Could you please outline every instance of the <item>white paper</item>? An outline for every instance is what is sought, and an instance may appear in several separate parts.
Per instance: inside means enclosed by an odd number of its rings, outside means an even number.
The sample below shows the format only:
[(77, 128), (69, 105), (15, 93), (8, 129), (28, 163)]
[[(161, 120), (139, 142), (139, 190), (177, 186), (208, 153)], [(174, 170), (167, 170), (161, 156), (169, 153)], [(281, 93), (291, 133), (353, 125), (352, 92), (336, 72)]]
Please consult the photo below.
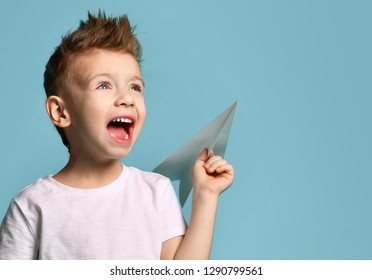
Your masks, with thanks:
[(192, 170), (196, 157), (200, 154), (202, 150), (206, 148), (210, 151), (213, 150), (216, 155), (224, 156), (230, 132), (235, 111), (237, 106), (237, 102), (235, 102), (227, 109), (201, 130), (153, 170), (155, 172), (170, 178), (172, 181), (176, 180), (180, 180), (179, 197), (182, 206), (185, 204), (186, 200), (190, 193), (193, 186), (192, 181)]

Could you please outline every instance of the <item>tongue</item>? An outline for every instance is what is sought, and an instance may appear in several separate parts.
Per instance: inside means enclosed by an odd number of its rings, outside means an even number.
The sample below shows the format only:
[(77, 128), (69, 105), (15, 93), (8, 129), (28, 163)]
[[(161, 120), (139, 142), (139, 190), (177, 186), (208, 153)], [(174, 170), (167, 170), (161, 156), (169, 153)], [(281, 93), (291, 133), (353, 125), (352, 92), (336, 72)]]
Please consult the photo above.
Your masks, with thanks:
[(109, 126), (107, 127), (109, 134), (110, 134), (112, 138), (123, 141), (126, 140), (125, 138), (127, 134), (124, 128), (122, 127)]

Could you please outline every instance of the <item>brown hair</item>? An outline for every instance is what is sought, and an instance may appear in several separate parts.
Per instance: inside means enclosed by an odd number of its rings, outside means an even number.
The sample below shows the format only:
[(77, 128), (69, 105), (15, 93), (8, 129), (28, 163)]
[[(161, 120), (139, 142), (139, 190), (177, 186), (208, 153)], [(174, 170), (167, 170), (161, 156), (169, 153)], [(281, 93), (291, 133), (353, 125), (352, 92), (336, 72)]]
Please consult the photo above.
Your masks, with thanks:
[[(68, 84), (72, 61), (75, 55), (85, 53), (95, 48), (119, 51), (125, 52), (130, 54), (136, 59), (139, 64), (141, 63), (141, 46), (134, 34), (135, 27), (131, 27), (127, 15), (116, 17), (106, 17), (104, 12), (99, 11), (97, 17), (88, 12), (88, 19), (85, 21), (81, 21), (78, 28), (62, 37), (62, 41), (51, 56), (46, 66), (44, 74), (44, 87), (47, 96), (65, 94), (68, 90)], [(56, 126), (57, 130), (61, 137), (64, 145), (69, 148), (68, 141), (62, 128)]]

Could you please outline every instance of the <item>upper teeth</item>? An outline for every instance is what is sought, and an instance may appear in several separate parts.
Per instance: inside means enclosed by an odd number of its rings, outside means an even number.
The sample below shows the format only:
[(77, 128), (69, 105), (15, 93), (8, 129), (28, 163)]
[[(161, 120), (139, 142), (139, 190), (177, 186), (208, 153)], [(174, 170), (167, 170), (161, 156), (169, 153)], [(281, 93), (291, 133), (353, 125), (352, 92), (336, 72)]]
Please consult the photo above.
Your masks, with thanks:
[(132, 120), (128, 118), (116, 118), (118, 119), (114, 119), (113, 122), (119, 122), (128, 123), (132, 123)]

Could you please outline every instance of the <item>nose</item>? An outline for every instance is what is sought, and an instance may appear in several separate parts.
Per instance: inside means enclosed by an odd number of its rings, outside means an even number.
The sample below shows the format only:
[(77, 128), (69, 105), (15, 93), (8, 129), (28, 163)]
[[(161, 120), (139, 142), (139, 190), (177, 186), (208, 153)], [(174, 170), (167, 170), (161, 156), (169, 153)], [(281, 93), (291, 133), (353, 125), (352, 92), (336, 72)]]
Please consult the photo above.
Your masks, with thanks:
[(134, 99), (132, 95), (129, 90), (121, 90), (115, 102), (116, 107), (117, 106), (121, 106), (130, 107), (134, 106)]

